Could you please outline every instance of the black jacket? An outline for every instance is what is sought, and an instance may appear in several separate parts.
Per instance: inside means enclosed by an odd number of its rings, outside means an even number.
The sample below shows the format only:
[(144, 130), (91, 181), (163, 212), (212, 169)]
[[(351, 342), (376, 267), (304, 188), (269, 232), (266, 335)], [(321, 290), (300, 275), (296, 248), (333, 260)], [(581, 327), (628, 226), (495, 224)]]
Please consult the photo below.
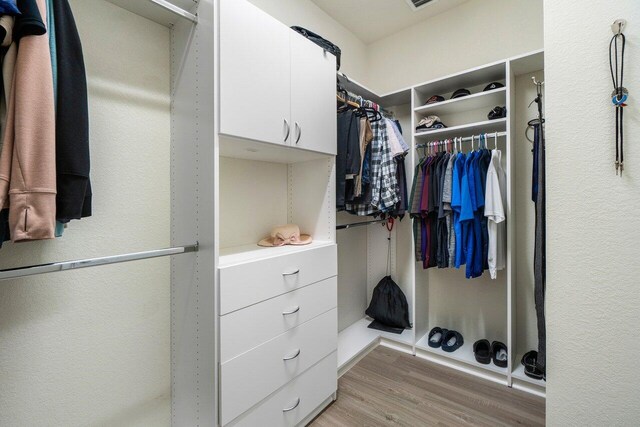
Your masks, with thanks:
[(71, 8), (67, 0), (55, 0), (53, 4), (53, 10), (56, 38), (57, 62), (56, 146), (57, 199), (57, 220), (64, 223), (74, 219), (91, 216), (91, 205), (92, 195), (89, 174), (90, 168), (88, 101), (85, 68), (81, 43)]

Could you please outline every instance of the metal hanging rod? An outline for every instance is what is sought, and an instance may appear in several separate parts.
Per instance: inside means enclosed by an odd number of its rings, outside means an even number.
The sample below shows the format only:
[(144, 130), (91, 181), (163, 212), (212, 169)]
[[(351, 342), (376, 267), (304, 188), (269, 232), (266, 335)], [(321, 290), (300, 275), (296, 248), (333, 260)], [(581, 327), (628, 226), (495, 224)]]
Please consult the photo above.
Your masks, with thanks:
[(4, 280), (55, 272), (119, 263), (167, 256), (193, 252), (198, 252), (198, 243), (192, 245), (182, 246), (139, 252), (110, 256), (71, 261), (67, 261), (36, 265), (0, 270), (0, 280)]
[[(507, 136), (507, 132), (496, 132), (492, 133), (484, 133), (467, 137), (457, 138), (457, 142), (472, 142), (476, 139), (480, 140), (480, 136), (484, 136), (488, 138), (502, 137)], [(422, 143), (416, 145), (416, 149), (421, 148), (425, 148), (433, 146), (441, 145), (447, 142), (453, 142), (455, 138), (449, 138), (442, 140), (438, 140)]]
[(178, 16), (188, 20), (194, 23), (198, 22), (198, 16), (190, 13), (166, 0), (146, 0)]
[(336, 226), (336, 230), (340, 230), (352, 228), (369, 225), (373, 224), (384, 223), (387, 221), (385, 220), (374, 220), (372, 221), (368, 221), (349, 224), (339, 225)]

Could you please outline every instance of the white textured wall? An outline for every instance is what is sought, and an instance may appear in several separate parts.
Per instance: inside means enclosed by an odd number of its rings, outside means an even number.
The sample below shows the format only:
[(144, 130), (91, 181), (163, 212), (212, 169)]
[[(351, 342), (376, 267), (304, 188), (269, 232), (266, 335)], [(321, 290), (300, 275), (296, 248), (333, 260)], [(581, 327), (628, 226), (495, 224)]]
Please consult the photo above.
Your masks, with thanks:
[[(640, 372), (637, 368), (637, 356), (640, 352), (640, 290), (637, 242), (640, 236), (640, 154), (637, 142), (640, 135), (639, 95), (640, 91), (640, 9), (637, 0), (597, 1), (564, 0), (546, 0), (545, 7), (547, 150), (548, 227), (547, 278), (548, 371), (547, 392), (547, 420), (549, 426), (637, 426), (640, 419)], [(626, 145), (625, 156), (626, 170), (622, 178), (615, 176), (614, 121), (615, 114), (609, 98), (612, 88), (607, 55), (612, 23), (615, 18), (628, 18), (625, 84), (632, 95), (625, 113)]]
[(342, 51), (341, 71), (364, 84), (368, 84), (367, 52), (366, 45), (346, 28), (340, 24), (309, 0), (248, 0), (254, 4), (288, 26), (302, 26), (324, 37), (340, 47)]
[[(168, 425), (170, 421), (169, 310), (169, 259), (159, 259), (55, 274), (0, 283), (0, 426)], [(0, 251), (1, 268), (44, 262), (114, 254), (169, 246), (169, 33), (167, 29), (101, 0), (71, 0), (83, 42), (88, 74), (91, 129), (92, 179), (94, 196), (93, 217), (72, 223), (62, 238), (54, 241), (5, 245)]]
[(368, 45), (369, 76), (368, 82), (372, 88), (382, 93), (392, 91), (470, 68), (542, 48), (543, 44), (542, 25), (542, 0), (472, 0), (421, 23), (409, 27), (391, 36)]

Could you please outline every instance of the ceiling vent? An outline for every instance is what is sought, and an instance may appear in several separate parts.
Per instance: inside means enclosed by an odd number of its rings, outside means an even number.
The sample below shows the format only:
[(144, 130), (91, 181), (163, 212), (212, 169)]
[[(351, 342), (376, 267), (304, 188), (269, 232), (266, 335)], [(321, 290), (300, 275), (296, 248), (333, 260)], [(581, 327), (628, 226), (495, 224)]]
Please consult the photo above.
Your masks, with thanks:
[(419, 10), (436, 1), (438, 0), (406, 0), (410, 7), (415, 11)]

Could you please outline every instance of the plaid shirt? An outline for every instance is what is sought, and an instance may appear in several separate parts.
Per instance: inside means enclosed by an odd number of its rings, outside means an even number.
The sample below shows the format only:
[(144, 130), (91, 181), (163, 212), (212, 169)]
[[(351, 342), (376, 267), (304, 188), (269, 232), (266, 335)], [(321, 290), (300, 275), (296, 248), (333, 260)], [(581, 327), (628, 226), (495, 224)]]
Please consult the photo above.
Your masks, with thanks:
[(400, 190), (397, 178), (397, 165), (392, 155), (390, 143), (387, 132), (386, 124), (383, 120), (371, 122), (371, 127), (373, 134), (373, 138), (371, 145), (370, 177), (372, 197), (370, 203), (366, 204), (347, 204), (345, 209), (349, 212), (361, 216), (369, 216), (392, 211), (400, 200)]
[(378, 142), (373, 146), (372, 157), (372, 199), (371, 204), (383, 212), (387, 212), (394, 209), (399, 200), (399, 188), (397, 178), (396, 164), (391, 151), (391, 146), (387, 132), (386, 124), (382, 119), (371, 124), (374, 135), (374, 139)]

